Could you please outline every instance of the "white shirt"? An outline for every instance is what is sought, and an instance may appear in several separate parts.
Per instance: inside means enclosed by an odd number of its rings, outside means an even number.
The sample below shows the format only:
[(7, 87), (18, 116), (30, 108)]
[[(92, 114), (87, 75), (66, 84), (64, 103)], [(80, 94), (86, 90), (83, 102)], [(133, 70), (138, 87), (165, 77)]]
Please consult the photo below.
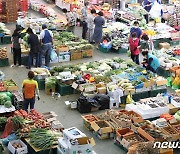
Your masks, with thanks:
[(41, 41), (44, 37), (45, 35), (45, 30), (48, 30), (51, 36), (53, 39), (53, 35), (52, 31), (51, 31), (47, 29), (45, 29), (41, 31), (40, 36)]

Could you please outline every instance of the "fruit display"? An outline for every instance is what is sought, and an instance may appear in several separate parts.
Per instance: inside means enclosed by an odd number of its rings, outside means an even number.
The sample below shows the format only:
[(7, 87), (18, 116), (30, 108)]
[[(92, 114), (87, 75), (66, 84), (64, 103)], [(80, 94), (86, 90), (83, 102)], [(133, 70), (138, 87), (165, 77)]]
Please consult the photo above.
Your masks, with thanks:
[(5, 46), (4, 48), (0, 48), (0, 59), (6, 59), (7, 57), (7, 48)]
[(180, 49), (175, 49), (173, 52), (174, 55), (179, 56), (180, 56)]
[(161, 131), (153, 129), (147, 128), (143, 129), (151, 136), (154, 138), (163, 138), (163, 133)]

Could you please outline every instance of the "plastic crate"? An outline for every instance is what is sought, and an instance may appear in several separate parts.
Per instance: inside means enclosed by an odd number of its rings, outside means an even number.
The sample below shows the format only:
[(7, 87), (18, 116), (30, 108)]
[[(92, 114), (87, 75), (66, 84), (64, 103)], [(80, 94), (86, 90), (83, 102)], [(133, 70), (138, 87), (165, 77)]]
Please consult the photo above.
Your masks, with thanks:
[(4, 59), (0, 59), (0, 67), (9, 66), (9, 62), (8, 58)]
[(175, 46), (179, 45), (180, 43), (180, 41), (178, 40), (172, 40), (170, 43), (170, 45)]
[(147, 90), (146, 92), (136, 93), (132, 95), (132, 99), (136, 102), (140, 100), (140, 99), (149, 98), (149, 92)]
[(159, 67), (157, 71), (157, 74), (160, 76), (162, 76), (166, 78), (170, 77), (171, 74), (169, 70), (165, 70), (164, 68), (160, 67)]
[(35, 78), (36, 82), (37, 80), (39, 90), (45, 90), (45, 79), (39, 79)]
[(156, 97), (158, 95), (156, 94), (162, 93), (166, 93), (167, 91), (166, 87), (165, 89), (159, 89), (153, 90), (148, 93), (150, 93), (150, 97)]
[(73, 87), (72, 89), (71, 85), (64, 85), (60, 83), (57, 83), (57, 90), (56, 91), (62, 96), (69, 95), (73, 94)]
[(21, 64), (25, 66), (28, 66), (28, 57), (30, 56), (24, 56), (22, 57), (21, 58)]
[(100, 51), (104, 53), (106, 53), (110, 52), (111, 48), (104, 48), (104, 47), (100, 45), (99, 48)]
[(3, 37), (2, 38), (2, 44), (11, 44), (11, 36), (5, 36)]

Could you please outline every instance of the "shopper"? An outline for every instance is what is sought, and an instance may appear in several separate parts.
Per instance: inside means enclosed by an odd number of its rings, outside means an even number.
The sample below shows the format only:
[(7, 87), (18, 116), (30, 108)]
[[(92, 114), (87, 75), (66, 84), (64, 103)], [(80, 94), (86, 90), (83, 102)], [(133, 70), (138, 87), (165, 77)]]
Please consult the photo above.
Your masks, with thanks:
[(141, 52), (148, 51), (150, 50), (150, 45), (149, 38), (147, 34), (143, 34), (141, 38), (141, 44), (140, 42), (141, 46), (140, 50), (141, 48)]
[(30, 109), (34, 109), (35, 99), (36, 93), (38, 97), (38, 100), (40, 100), (39, 91), (37, 81), (33, 80), (34, 76), (34, 72), (33, 71), (29, 71), (28, 74), (28, 79), (24, 80), (22, 84), (22, 87), (24, 99), (24, 109), (27, 113), (28, 111), (29, 106), (30, 104)]
[(143, 8), (148, 12), (150, 11), (153, 4), (153, 0), (144, 0), (142, 3)]
[(140, 38), (142, 34), (142, 31), (139, 27), (139, 22), (137, 21), (136, 20), (133, 24), (133, 26), (130, 30), (130, 35), (133, 35), (131, 34), (136, 33), (138, 38)]
[(86, 35), (88, 30), (87, 19), (88, 12), (87, 8), (89, 3), (87, 1), (86, 3), (85, 1), (84, 6), (81, 11), (82, 15), (82, 38), (85, 39), (86, 39)]
[(103, 17), (103, 12), (99, 11), (101, 12), (99, 12), (97, 17), (95, 17), (94, 21), (95, 27), (93, 36), (93, 40), (94, 40), (96, 44), (96, 48), (98, 48), (99, 44), (102, 40), (102, 28), (105, 23), (105, 21)]
[(143, 65), (147, 70), (151, 70), (152, 72), (156, 73), (159, 67), (160, 67), (160, 63), (159, 59), (155, 56), (149, 53), (147, 52), (149, 51), (146, 51), (142, 52), (142, 54), (144, 57), (145, 58), (142, 64), (143, 64)]
[(49, 67), (50, 59), (50, 55), (53, 48), (53, 35), (52, 31), (48, 30), (46, 25), (44, 23), (42, 26), (43, 31), (42, 29), (42, 33), (41, 31), (40, 35), (41, 51), (42, 53), (40, 56), (41, 61), (40, 59), (41, 62), (42, 60), (42, 57), (44, 54), (45, 58), (45, 66)]
[(91, 12), (91, 14), (88, 14), (87, 20), (88, 26), (88, 39), (89, 43), (93, 43), (93, 39), (94, 29), (94, 19), (96, 14), (96, 10), (94, 9), (92, 9)]
[(40, 51), (40, 42), (37, 35), (33, 33), (33, 31), (30, 27), (29, 29), (28, 27), (27, 32), (29, 34), (28, 41), (29, 46), (30, 44), (30, 49), (28, 63), (28, 67), (26, 68), (30, 69), (32, 65), (34, 55), (36, 58), (36, 62), (35, 67), (39, 67), (41, 66)]
[(63, 13), (66, 15), (66, 19), (68, 23), (67, 25), (68, 25), (67, 31), (70, 32), (74, 33), (74, 31), (76, 23), (76, 17), (73, 15), (75, 14), (69, 11), (66, 11), (68, 10), (64, 8), (63, 10), (62, 8)]
[(21, 45), (20, 44), (21, 40), (20, 29), (17, 27), (14, 31), (12, 35), (12, 46), (13, 58), (14, 64), (10, 66), (12, 67), (15, 67), (17, 63), (18, 60), (18, 63), (19, 67), (22, 67), (21, 62)]
[(140, 40), (141, 39), (137, 38), (137, 34), (135, 33), (133, 33), (129, 40), (130, 51), (131, 53), (131, 57), (134, 62), (139, 65), (139, 61), (140, 47)]

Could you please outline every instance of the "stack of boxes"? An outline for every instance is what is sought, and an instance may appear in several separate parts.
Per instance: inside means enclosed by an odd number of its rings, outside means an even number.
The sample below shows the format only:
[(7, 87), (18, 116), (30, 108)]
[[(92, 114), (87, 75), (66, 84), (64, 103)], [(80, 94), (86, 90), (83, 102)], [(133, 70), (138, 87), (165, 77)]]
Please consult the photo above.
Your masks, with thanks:
[(17, 3), (13, 0), (6, 0), (6, 18), (7, 22), (15, 22), (17, 19), (18, 15), (17, 11), (18, 11)]
[(57, 154), (91, 154), (93, 153), (92, 148), (93, 144), (94, 146), (95, 144), (93, 139), (89, 139), (86, 135), (76, 128), (74, 127), (71, 128), (63, 130), (63, 137), (61, 138), (59, 138), (58, 143)]

